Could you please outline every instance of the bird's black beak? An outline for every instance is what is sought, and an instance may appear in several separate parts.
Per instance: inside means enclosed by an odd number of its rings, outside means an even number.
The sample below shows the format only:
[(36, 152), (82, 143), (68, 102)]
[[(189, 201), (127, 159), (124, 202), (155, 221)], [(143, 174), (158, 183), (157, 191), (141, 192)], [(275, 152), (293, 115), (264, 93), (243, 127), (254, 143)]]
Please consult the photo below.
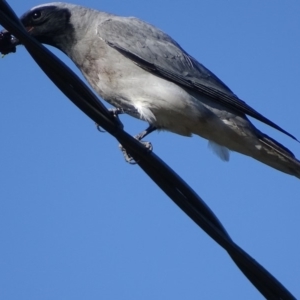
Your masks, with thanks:
[(5, 29), (0, 32), (0, 53), (3, 55), (7, 55), (7, 54), (16, 52), (16, 46), (21, 44), (19, 40), (13, 36), (6, 30)]

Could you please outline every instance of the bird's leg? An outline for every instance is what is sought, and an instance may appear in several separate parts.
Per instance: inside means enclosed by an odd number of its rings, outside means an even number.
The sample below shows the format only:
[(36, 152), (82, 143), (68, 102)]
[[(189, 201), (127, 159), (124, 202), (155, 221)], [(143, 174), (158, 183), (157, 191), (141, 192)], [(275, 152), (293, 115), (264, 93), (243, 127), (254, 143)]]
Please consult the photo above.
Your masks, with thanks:
[[(142, 143), (148, 150), (150, 153), (153, 149), (153, 147), (151, 143), (150, 142), (142, 141), (141, 141), (143, 138), (157, 129), (155, 126), (151, 125), (147, 128), (147, 129), (135, 136), (135, 140), (136, 139)], [(126, 162), (130, 163), (131, 164), (136, 164), (136, 162), (133, 158), (120, 143), (119, 146), (119, 147), (123, 154)]]
[[(109, 112), (114, 118), (116, 118), (119, 123), (122, 124), (122, 123), (119, 118), (118, 116), (121, 114), (125, 113), (123, 109), (119, 108), (111, 108), (110, 107)], [(97, 130), (103, 133), (104, 132), (106, 132), (96, 123), (95, 123)]]
[(148, 135), (154, 131), (158, 129), (154, 126), (152, 125), (148, 125), (150, 126), (145, 130), (134, 137), (139, 141), (141, 141), (144, 137)]
[[(141, 141), (143, 138), (157, 129), (154, 125), (149, 125), (149, 127), (134, 137), (136, 139), (142, 143), (148, 150), (150, 153), (153, 149), (151, 142)], [(122, 114), (126, 113), (133, 116), (138, 116), (138, 112), (136, 109), (132, 108), (111, 108), (110, 110), (109, 108), (109, 113), (114, 117), (118, 119), (118, 121), (122, 124), (118, 117), (121, 113)], [(136, 164), (136, 162), (133, 158), (120, 143), (119, 147), (123, 154), (126, 162), (130, 163), (131, 164)], [(95, 123), (97, 130), (101, 132), (106, 132), (96, 123)]]

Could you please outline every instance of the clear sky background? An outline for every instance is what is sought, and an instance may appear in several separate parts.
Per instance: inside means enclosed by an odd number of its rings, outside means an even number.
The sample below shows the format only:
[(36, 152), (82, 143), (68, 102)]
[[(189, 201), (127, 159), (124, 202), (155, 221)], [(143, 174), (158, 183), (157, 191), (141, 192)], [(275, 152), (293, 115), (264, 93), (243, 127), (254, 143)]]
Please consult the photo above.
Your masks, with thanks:
[[(126, 164), (115, 140), (107, 133), (99, 133), (92, 122), (62, 94), (38, 67), (23, 47), (19, 47), (16, 53), (0, 59), (0, 256), (0, 298), (4, 300), (67, 299), (157, 299), (262, 299), (261, 295), (243, 275), (225, 252), (185, 215), (138, 167)], [(183, 48), (217, 75), (240, 97), (257, 110), (288, 131), (300, 138), (300, 94), (300, 1), (198, 1), (154, 0), (150, 1), (72, 0), (76, 3), (124, 16), (136, 16), (153, 24), (170, 34)], [(242, 155), (231, 153), (231, 162), (223, 163), (207, 146), (207, 142), (199, 137), (187, 138), (164, 132), (151, 134), (147, 139), (153, 143), (155, 153), (173, 168), (205, 201), (220, 219), (235, 242), (267, 269), (296, 296), (300, 299), (300, 244), (299, 239), (300, 217), (300, 181)], [(300, 144), (258, 122), (253, 122), (262, 130), (285, 145), (300, 158)], [(121, 116), (126, 130), (132, 134), (142, 131), (147, 125), (128, 116)], [(41, 2), (10, 0), (10, 4), (19, 15)], [(71, 61), (58, 51), (53, 51), (79, 74)]]

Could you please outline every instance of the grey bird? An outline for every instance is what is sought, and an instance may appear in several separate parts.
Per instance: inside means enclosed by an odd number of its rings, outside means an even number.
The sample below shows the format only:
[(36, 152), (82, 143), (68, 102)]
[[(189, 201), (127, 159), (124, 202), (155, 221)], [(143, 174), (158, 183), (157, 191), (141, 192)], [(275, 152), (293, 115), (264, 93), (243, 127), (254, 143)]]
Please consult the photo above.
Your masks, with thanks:
[(246, 115), (254, 118), (286, 134), (296, 140), (296, 138), (262, 115), (241, 100), (216, 76), (181, 48), (179, 44), (161, 30), (134, 17), (122, 17), (72, 4), (56, 2), (36, 6), (24, 14), (21, 19), (28, 32), (40, 42), (56, 47), (65, 53), (75, 63), (94, 90), (105, 100), (118, 109), (117, 112), (124, 112), (149, 123), (150, 127), (139, 136), (140, 139), (155, 129), (165, 130), (185, 136), (195, 134), (207, 139), (217, 154), (224, 160), (229, 160), (229, 149), (251, 157), (278, 170), (300, 178), (300, 161), (296, 159), (293, 153), (276, 141), (260, 131), (250, 122)]

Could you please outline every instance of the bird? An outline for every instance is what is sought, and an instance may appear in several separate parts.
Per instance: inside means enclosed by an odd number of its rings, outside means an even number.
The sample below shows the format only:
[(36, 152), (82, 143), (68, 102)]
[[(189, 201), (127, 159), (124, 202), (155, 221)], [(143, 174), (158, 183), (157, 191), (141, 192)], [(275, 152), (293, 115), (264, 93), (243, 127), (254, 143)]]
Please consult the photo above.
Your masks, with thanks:
[(290, 150), (255, 127), (247, 116), (258, 120), (289, 136), (297, 141), (295, 137), (262, 115), (237, 96), (215, 75), (182, 48), (175, 40), (158, 28), (135, 17), (124, 17), (69, 3), (53, 2), (36, 6), (21, 16), (20, 20), (30, 35), (40, 42), (57, 48), (66, 54), (80, 70), (87, 81), (99, 96), (115, 108), (114, 113), (126, 113), (134, 117), (147, 122), (150, 126), (138, 136), (139, 141), (154, 130), (164, 130), (184, 136), (197, 135), (208, 140), (209, 144), (222, 160), (228, 161), (230, 150), (253, 158), (271, 167), (300, 179), (300, 162)]

